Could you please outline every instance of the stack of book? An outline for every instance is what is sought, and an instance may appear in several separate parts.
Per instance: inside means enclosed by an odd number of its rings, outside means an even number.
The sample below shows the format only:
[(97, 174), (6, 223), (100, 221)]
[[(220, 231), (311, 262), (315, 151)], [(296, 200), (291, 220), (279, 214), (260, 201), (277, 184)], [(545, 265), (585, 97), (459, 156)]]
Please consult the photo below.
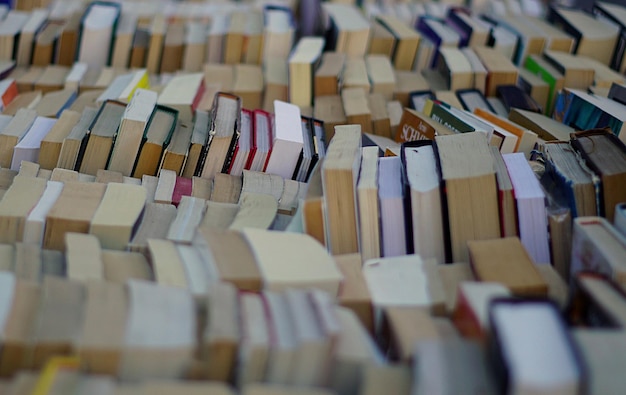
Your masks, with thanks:
[(532, 0), (489, 0), (460, 7), (456, 2), (342, 3), (268, 2), (60, 1), (18, 1), (0, 11), (0, 393), (103, 393), (327, 394), (536, 393), (609, 394), (623, 392), (626, 333), (626, 158), (624, 49), (626, 7), (598, 1), (587, 12)]

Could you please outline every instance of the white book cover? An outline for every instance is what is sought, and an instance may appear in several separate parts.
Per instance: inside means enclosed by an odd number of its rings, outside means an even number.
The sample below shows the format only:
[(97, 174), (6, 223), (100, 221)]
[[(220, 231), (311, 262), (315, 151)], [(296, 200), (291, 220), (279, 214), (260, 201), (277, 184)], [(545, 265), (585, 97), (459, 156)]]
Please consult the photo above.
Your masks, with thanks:
[(301, 115), (299, 107), (293, 104), (278, 100), (274, 100), (275, 126), (275, 132), (273, 146), (265, 171), (267, 173), (279, 175), (286, 179), (291, 179), (303, 148), (303, 136), (301, 122)]
[(113, 37), (113, 26), (119, 14), (119, 7), (102, 4), (95, 4), (89, 8), (88, 13), (83, 20), (83, 29), (78, 51), (78, 61), (86, 63), (90, 66), (95, 67), (101, 67), (107, 64)]
[(11, 272), (0, 272), (0, 327), (3, 331), (6, 326), (8, 318), (12, 308), (13, 304), (13, 297), (15, 289), (16, 281), (15, 274)]
[(79, 62), (75, 63), (65, 79), (65, 87), (70, 88), (77, 89), (80, 82), (86, 73), (88, 69), (88, 65), (85, 63)]
[(547, 303), (498, 303), (491, 308), (492, 326), (497, 331), (499, 347), (509, 369), (509, 387), (507, 393), (523, 393), (576, 394), (582, 389), (579, 387), (582, 373), (577, 363), (577, 358), (566, 336), (567, 330), (558, 315), (557, 310)]
[(0, 36), (16, 36), (23, 27), (29, 19), (30, 14), (28, 12), (13, 10), (11, 10), (7, 16), (0, 24)]
[(56, 119), (49, 118), (38, 116), (22, 140), (14, 147), (11, 169), (18, 171), (21, 163), (23, 161), (37, 162), (38, 160), (41, 142), (45, 137), (57, 121)]
[(407, 253), (406, 244), (406, 228), (404, 216), (404, 199), (402, 180), (402, 165), (400, 157), (396, 156), (382, 157), (378, 159), (378, 191), (380, 215), (381, 249), (382, 256), (389, 257), (405, 255)]
[(437, 163), (432, 145), (426, 145), (418, 147), (406, 147), (404, 152), (407, 178), (410, 189), (410, 194), (414, 251), (424, 259), (433, 258), (439, 263), (445, 263), (445, 252), (443, 222), (443, 215), (441, 203), (440, 184), (437, 168)]
[(517, 208), (518, 222), (521, 242), (527, 250), (535, 263), (540, 264), (550, 264), (550, 252), (548, 242), (548, 227), (545, 203), (546, 197), (540, 184), (523, 153), (512, 153), (502, 155), (508, 171), (514, 191)]
[(23, 243), (30, 243), (40, 245), (42, 245), (43, 241), (46, 217), (48, 213), (59, 197), (63, 189), (64, 183), (57, 181), (48, 181), (45, 191), (37, 204), (31, 211), (26, 220), (24, 228)]
[(133, 72), (128, 74), (118, 76), (112, 81), (104, 92), (97, 98), (96, 103), (101, 104), (107, 100), (118, 100), (122, 92), (130, 83), (134, 76)]

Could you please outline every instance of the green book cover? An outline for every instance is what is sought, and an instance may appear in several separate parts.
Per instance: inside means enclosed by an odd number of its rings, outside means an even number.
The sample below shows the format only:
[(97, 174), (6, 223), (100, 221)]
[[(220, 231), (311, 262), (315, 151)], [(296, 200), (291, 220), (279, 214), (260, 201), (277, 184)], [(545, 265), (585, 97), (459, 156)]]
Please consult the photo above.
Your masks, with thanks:
[(552, 108), (555, 95), (555, 89), (557, 81), (557, 78), (536, 61), (533, 56), (528, 56), (525, 61), (524, 68), (541, 78), (545, 82), (549, 85), (550, 89), (547, 102), (546, 108), (546, 112)]
[(463, 121), (458, 118), (448, 111), (445, 105), (439, 102), (432, 102), (432, 108), (430, 114), (431, 119), (459, 133), (474, 132), (475, 128)]

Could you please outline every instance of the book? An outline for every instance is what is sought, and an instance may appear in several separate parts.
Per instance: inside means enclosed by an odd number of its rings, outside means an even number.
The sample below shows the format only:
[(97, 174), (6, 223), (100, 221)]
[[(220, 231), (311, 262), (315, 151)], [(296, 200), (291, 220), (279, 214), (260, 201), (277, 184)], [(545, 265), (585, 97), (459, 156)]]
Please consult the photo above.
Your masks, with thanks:
[(400, 157), (386, 157), (378, 159), (378, 190), (380, 222), (381, 244), (381, 255), (385, 257), (391, 257), (405, 255), (407, 251), (406, 223), (404, 217), (405, 212), (404, 201), (404, 189), (402, 183), (402, 171), (403, 167)]
[(176, 128), (173, 133), (172, 139), (163, 153), (162, 160), (159, 167), (161, 169), (173, 170), (177, 175), (181, 175), (186, 164), (190, 147), (191, 139), (193, 131), (192, 125), (184, 121), (178, 120)]
[(358, 240), (356, 210), (354, 203), (355, 189), (357, 181), (357, 168), (361, 158), (361, 134), (359, 125), (336, 126), (336, 133), (333, 141), (330, 145), (325, 159), (322, 166), (322, 179), (326, 212), (326, 223), (328, 235), (328, 243), (331, 252), (335, 255), (354, 252), (358, 251)]
[(518, 225), (520, 238), (526, 249), (537, 264), (550, 263), (550, 253), (548, 243), (548, 239), (547, 226), (545, 212), (545, 195), (533, 171), (522, 153), (503, 154), (503, 159), (509, 173), (515, 196), (518, 218)]
[(418, 20), (416, 27), (417, 31), (423, 36), (427, 37), (434, 43), (434, 51), (433, 62), (428, 68), (435, 66), (438, 56), (439, 49), (443, 47), (459, 47), (460, 38), (459, 34), (451, 27), (445, 24), (444, 20), (440, 20), (427, 16), (421, 16)]
[[(193, 239), (194, 231), (199, 224), (206, 208), (206, 203), (204, 199), (192, 197), (187, 195), (183, 195), (177, 200), (181, 203), (176, 202), (177, 199), (172, 198), (174, 204), (177, 205), (177, 213), (176, 217), (170, 226), (166, 238), (169, 240), (183, 244), (190, 244)], [(177, 187), (180, 179), (177, 176)]]
[(213, 257), (213, 261), (217, 268), (219, 276), (221, 280), (232, 284), (242, 291), (252, 291), (257, 292), (262, 290), (262, 275), (257, 265), (251, 250), (241, 232), (215, 229), (215, 228), (199, 227), (199, 237), (203, 238)]
[(127, 310), (127, 298), (124, 285), (104, 282), (91, 281), (86, 283), (85, 290), (85, 311), (84, 324), (80, 333), (73, 345), (81, 359), (83, 365), (90, 374), (106, 374), (113, 375), (117, 373), (120, 361)]
[(181, 119), (189, 121), (193, 121), (193, 114), (196, 109), (205, 89), (203, 77), (203, 73), (192, 73), (190, 74), (174, 76), (166, 85), (158, 96), (157, 103), (163, 105), (173, 108), (177, 110)]
[(138, 21), (138, 17), (135, 13), (125, 12), (121, 12), (116, 28), (111, 57), (111, 65), (115, 67), (128, 67), (129, 65), (134, 35), (137, 28)]
[[(266, 60), (263, 72), (264, 89), (262, 101), (262, 109), (269, 112), (273, 111), (273, 104), (274, 100), (288, 101), (289, 97), (289, 93), (288, 64), (277, 58), (271, 58)], [(316, 89), (314, 80), (314, 91)]]
[(488, 316), (489, 306), (492, 301), (498, 298), (504, 298), (511, 297), (511, 292), (502, 284), (495, 282), (477, 282), (465, 281), (458, 285), (456, 308), (452, 318), (455, 326), (464, 337), (473, 339), (484, 342), (489, 338), (489, 323)]
[[(371, 23), (371, 31), (369, 39), (369, 46), (368, 53), (375, 55), (383, 55), (388, 58), (391, 59), (396, 40), (393, 34), (383, 26), (380, 22), (373, 20)], [(420, 47), (418, 45), (418, 52)]]
[(575, 38), (573, 53), (594, 58), (607, 65), (610, 64), (613, 54), (612, 50), (607, 51), (603, 48), (615, 48), (617, 41), (619, 32), (619, 28), (615, 26), (594, 18), (593, 15), (574, 9), (570, 9), (554, 6), (549, 9), (547, 20)]
[(70, 134), (72, 130), (78, 123), (81, 117), (81, 113), (69, 110), (64, 110), (58, 120), (53, 126), (47, 135), (42, 139), (39, 153), (37, 161), (42, 168), (51, 170), (57, 167), (57, 163), (61, 152), (63, 141)]
[(391, 307), (406, 307), (421, 308), (434, 314), (439, 314), (445, 310), (445, 296), (440, 278), (437, 271), (437, 263), (433, 260), (423, 260), (417, 255), (406, 255), (394, 257), (369, 260), (364, 263), (363, 273), (371, 295), (375, 318), (375, 327), (380, 329), (381, 313), (384, 309)]
[(64, 242), (65, 233), (70, 232), (85, 233), (89, 233), (90, 222), (99, 206), (101, 200), (106, 190), (106, 185), (98, 183), (85, 183), (84, 182), (66, 182), (60, 195), (46, 216), (46, 222), (43, 247), (49, 249), (53, 249), (63, 251), (65, 247)]
[(532, 73), (528, 70), (524, 68), (520, 68), (518, 77), (517, 86), (523, 90), (527, 94), (535, 100), (542, 110), (543, 114), (547, 111), (548, 99), (550, 95), (550, 86), (538, 76)]
[(81, 148), (76, 159), (75, 170), (79, 171), (86, 174), (95, 175), (98, 169), (102, 169), (106, 168), (117, 131), (122, 117), (126, 108), (125, 104), (118, 101), (108, 100), (102, 104), (97, 115), (90, 126), (81, 144)]
[(274, 125), (272, 149), (264, 169), (266, 173), (279, 175), (286, 179), (291, 179), (296, 169), (298, 159), (302, 152), (304, 143), (300, 113), (297, 105), (279, 101), (274, 101)]
[(502, 237), (518, 236), (518, 224), (513, 185), (501, 153), (498, 147), (492, 146), (491, 151), (496, 172), (496, 178), (498, 189), (498, 197), (500, 221), (501, 233)]
[[(481, 346), (467, 339), (455, 338), (450, 339), (435, 339), (418, 342), (414, 347), (413, 379), (415, 394), (425, 394), (431, 391), (442, 392), (450, 391), (450, 393), (469, 389), (488, 394), (497, 393), (497, 383), (494, 372), (489, 368), (487, 361), (489, 356)], [(419, 363), (419, 361), (428, 360), (434, 358), (441, 358), (441, 365)]]
[(387, 57), (380, 55), (369, 55), (365, 58), (365, 62), (368, 75), (371, 82), (371, 93), (381, 94), (386, 101), (388, 101), (392, 99), (396, 84), (396, 81), (393, 66)]
[(413, 65), (420, 42), (420, 34), (414, 29), (408, 25), (402, 22), (396, 17), (392, 15), (387, 15), (381, 14), (376, 17), (376, 21), (388, 30), (395, 37), (395, 44), (393, 48), (393, 52), (391, 57), (395, 69), (400, 70), (413, 70)]
[(263, 171), (267, 163), (267, 161), (272, 149), (273, 139), (273, 131), (272, 118), (270, 114), (262, 110), (254, 110), (252, 114), (252, 134), (251, 151), (248, 162), (244, 166), (245, 170), (258, 171)]
[(191, 178), (195, 174), (202, 152), (204, 146), (208, 140), (209, 126), (209, 113), (205, 111), (196, 111), (191, 137), (187, 158), (182, 174), (183, 177)]
[(511, 60), (495, 49), (484, 47), (476, 47), (474, 50), (487, 70), (487, 82), (485, 90), (485, 96), (495, 96), (497, 86), (504, 84), (516, 84), (518, 74), (517, 69)]
[(178, 121), (178, 111), (173, 108), (157, 104), (150, 118), (149, 123), (145, 128), (139, 152), (134, 165), (132, 176), (138, 178), (148, 175), (153, 176), (157, 174), (165, 148), (169, 145)]
[(315, 97), (329, 95), (335, 95), (339, 94), (339, 87), (346, 59), (346, 54), (337, 52), (327, 51), (322, 53), (320, 63), (315, 71), (314, 78), (314, 87), (313, 92)]
[(349, 57), (362, 57), (367, 51), (368, 39), (370, 32), (370, 24), (357, 7), (353, 5), (341, 4), (324, 4), (322, 7), (323, 14), (327, 16), (330, 20), (330, 37), (327, 41), (329, 49), (339, 52), (344, 53)]
[(4, 243), (14, 243), (23, 241), (24, 234), (28, 216), (31, 211), (36, 207), (46, 188), (46, 184), (45, 180), (39, 179), (33, 179), (29, 177), (20, 176), (14, 179), (11, 185), (6, 191), (0, 204), (0, 220), (3, 225), (3, 230), (0, 234), (0, 240)]
[(561, 191), (567, 196), (568, 202), (572, 217), (583, 216), (594, 216), (598, 214), (600, 182), (596, 174), (591, 171), (588, 167), (577, 158), (575, 151), (571, 148), (567, 142), (555, 142), (545, 143), (544, 150), (546, 158), (546, 172), (551, 175), (555, 183), (560, 186)]
[(270, 336), (267, 319), (267, 314), (264, 310), (262, 298), (259, 294), (251, 293), (244, 293), (239, 295), (239, 301), (241, 308), (241, 321), (242, 339), (239, 351), (238, 365), (236, 383), (241, 387), (249, 383), (264, 381), (270, 352)]
[(626, 296), (623, 289), (613, 281), (602, 275), (596, 273), (583, 271), (578, 273), (574, 278), (577, 286), (574, 296), (576, 303), (570, 308), (569, 315), (572, 322), (594, 328), (622, 328), (626, 323), (626, 316), (624, 313), (626, 305)]
[[(128, 311), (119, 376), (124, 378), (137, 380), (148, 377), (173, 378), (181, 378), (192, 357), (193, 349), (196, 339), (196, 324), (194, 304), (191, 294), (185, 290), (173, 287), (163, 287), (143, 281), (132, 280), (127, 283), (128, 301)], [(164, 307), (169, 312), (164, 316)]]
[[(317, 311), (314, 297), (317, 291), (309, 291), (298, 289), (289, 289), (284, 292), (287, 307), (292, 321), (296, 343), (296, 350), (289, 383), (295, 386), (306, 387), (319, 386), (322, 382), (327, 382), (328, 366), (331, 356), (331, 349), (333, 341), (326, 331), (324, 313)], [(337, 320), (334, 316), (330, 320)]]
[(157, 99), (157, 93), (143, 89), (137, 89), (126, 107), (122, 116), (113, 147), (111, 151), (111, 156), (108, 162), (108, 170), (117, 171), (121, 172), (125, 176), (131, 176), (136, 158), (139, 152), (141, 143), (150, 119), (153, 113)]
[[(575, 133), (572, 138), (571, 143), (573, 148), (581, 155), (584, 160), (586, 165), (600, 177), (601, 181), (601, 198), (599, 206), (599, 213), (610, 221), (613, 221), (616, 204), (620, 202), (624, 201), (623, 188), (617, 187), (626, 174), (626, 158), (624, 155), (624, 145), (610, 130), (602, 129)], [(608, 158), (612, 158), (610, 164), (601, 158)]]
[(558, 93), (564, 86), (565, 80), (563, 74), (543, 58), (536, 55), (530, 55), (526, 60), (523, 67), (538, 76), (549, 85), (550, 90), (545, 111), (546, 114), (551, 114), (554, 108), (556, 101), (556, 97)]
[[(249, 228), (242, 231), (244, 237), (251, 249), (261, 273), (265, 290), (276, 291), (282, 291), (288, 288), (302, 288), (315, 287), (325, 291), (332, 295), (337, 295), (342, 277), (341, 273), (333, 260), (322, 246), (310, 236), (301, 234), (255, 229)], [(281, 244), (281, 249), (273, 248), (275, 242)]]
[(466, 243), (471, 240), (489, 239), (499, 237), (500, 232), (495, 171), (489, 151), (485, 134), (473, 132), (446, 136), (436, 136), (435, 141), (442, 187), (445, 192), (444, 209), (444, 229), (447, 235), (446, 239), (446, 262), (457, 262), (466, 261), (469, 255), (467, 250)]
[(317, 95), (314, 88), (315, 71), (320, 61), (325, 42), (324, 38), (314, 37), (305, 37), (298, 42), (290, 54), (288, 62), (289, 66), (289, 99), (292, 104), (300, 106), (308, 106), (312, 105), (314, 96)]
[(354, 87), (352, 88), (344, 88), (341, 93), (342, 105), (346, 117), (349, 124), (358, 124), (363, 132), (371, 132), (372, 125), (371, 120), (371, 112), (368, 101), (368, 95), (364, 92), (367, 92), (361, 87)]
[(539, 273), (531, 256), (517, 237), (509, 237), (498, 239), (468, 241), (469, 258), (470, 264), (478, 280), (500, 283), (506, 286), (513, 295), (526, 296), (546, 296), (548, 289), (547, 283)]
[(357, 198), (359, 214), (359, 238), (363, 260), (377, 258), (381, 256), (379, 218), (378, 183), (378, 147), (362, 147), (362, 161), (360, 167), (360, 173), (357, 185)]
[(218, 173), (226, 171), (228, 169), (236, 143), (239, 137), (241, 125), (241, 97), (221, 92), (215, 96), (211, 119), (211, 124), (212, 128), (209, 132), (209, 139), (205, 147), (201, 164), (199, 164), (201, 170), (200, 176), (204, 178), (211, 179), (215, 177)]
[(53, 52), (57, 44), (58, 39), (63, 28), (64, 22), (47, 21), (35, 37), (34, 40), (32, 54), (32, 65), (45, 66), (54, 62), (56, 62), (56, 56)]
[(589, 86), (593, 84), (595, 75), (595, 69), (586, 61), (579, 61), (578, 56), (560, 52), (547, 50), (543, 54), (543, 58), (564, 76), (564, 87), (576, 89), (586, 90)]
[(588, 367), (588, 374), (595, 379), (589, 383), (589, 391), (601, 393), (606, 393), (619, 390), (623, 384), (623, 379), (615, 369), (619, 364), (623, 354), (619, 351), (623, 345), (623, 335), (620, 331), (589, 329), (578, 329), (571, 332), (574, 338)]
[(602, 274), (614, 281), (622, 287), (624, 286), (624, 266), (622, 258), (625, 253), (626, 240), (605, 218), (599, 217), (579, 217), (574, 219), (572, 245), (572, 254), (571, 259), (570, 274), (572, 278), (581, 271), (590, 271)]
[(480, 19), (475, 16), (467, 14), (461, 10), (456, 9), (451, 7), (446, 14), (446, 23), (454, 29), (461, 37), (459, 44), (459, 48), (467, 47), (472, 48), (478, 46), (483, 46), (487, 44), (489, 37), (489, 26)]
[(36, 35), (44, 25), (48, 17), (49, 13), (47, 9), (36, 9), (31, 12), (29, 18), (21, 28), (19, 35), (19, 41), (17, 46), (17, 50), (15, 54), (15, 61), (18, 66), (26, 66), (31, 64), (35, 37)]
[(80, 146), (90, 126), (98, 113), (98, 109), (90, 107), (86, 107), (82, 112), (78, 121), (67, 136), (63, 140), (59, 154), (58, 160), (55, 167), (66, 169), (74, 169), (79, 154)]
[(56, 122), (56, 119), (37, 116), (29, 129), (20, 141), (14, 146), (11, 164), (11, 170), (18, 170), (22, 161), (26, 161), (35, 162), (39, 155), (39, 148), (43, 139), (50, 131)]
[(89, 233), (96, 235), (99, 239), (103, 247), (109, 249), (124, 250), (132, 238), (133, 232), (137, 225), (140, 216), (143, 212), (146, 198), (146, 192), (144, 188), (140, 186), (117, 183), (109, 183), (100, 203), (91, 220)]
[[(490, 325), (494, 334), (491, 341), (495, 358), (501, 368), (498, 377), (502, 387), (508, 391), (521, 392), (539, 390), (546, 393), (573, 392), (579, 391), (585, 386), (586, 372), (578, 348), (554, 304), (544, 301), (499, 300), (491, 305), (489, 313)], [(546, 365), (545, 353), (549, 349), (550, 363)]]
[(103, 280), (103, 263), (101, 255), (101, 245), (99, 240), (96, 236), (78, 233), (69, 232), (65, 234), (65, 254), (67, 269), (67, 277), (78, 282), (93, 280), (98, 281)]
[(401, 155), (404, 166), (405, 176), (405, 186), (407, 197), (407, 211), (411, 214), (409, 225), (411, 229), (407, 231), (407, 236), (413, 236), (409, 242), (413, 247), (414, 253), (425, 259), (434, 259), (439, 263), (445, 262), (444, 228), (443, 223), (443, 214), (441, 204), (440, 180), (437, 171), (437, 166), (432, 143), (420, 142), (403, 144)]
[(264, 83), (263, 71), (261, 67), (257, 65), (247, 64), (238, 64), (234, 66), (234, 71), (235, 79), (233, 84), (232, 93), (241, 98), (242, 106), (246, 108), (261, 108), (263, 95)]
[(81, 326), (85, 290), (83, 284), (63, 278), (56, 278), (51, 275), (43, 279), (41, 286), (40, 302), (35, 314), (34, 324), (31, 328), (32, 351), (32, 366), (37, 369), (41, 369), (49, 357), (68, 352), (73, 341), (79, 333)]
[(292, 9), (288, 7), (275, 6), (267, 5), (263, 10), (264, 21), (263, 34), (263, 50), (262, 57), (265, 62), (272, 58), (284, 59), (288, 58), (289, 50), (293, 47), (293, 43), (295, 30), (295, 20)]
[(437, 68), (446, 79), (448, 89), (455, 91), (461, 89), (469, 89), (474, 87), (474, 74), (472, 66), (467, 58), (459, 48), (440, 48), (437, 63)]
[(13, 60), (17, 51), (17, 46), (19, 43), (19, 35), (22, 28), (25, 25), (29, 18), (29, 13), (19, 10), (11, 10), (7, 15), (7, 16), (0, 24), (0, 33), (1, 41), (0, 45), (2, 57), (3, 60)]
[(503, 117), (498, 116), (479, 108), (475, 109), (476, 115), (512, 134), (517, 137), (517, 141), (515, 144), (514, 152), (523, 152), (526, 156), (528, 158), (535, 145), (538, 140), (538, 137), (536, 133), (532, 131), (519, 126)]
[(433, 121), (425, 114), (421, 112), (407, 108), (404, 108), (395, 138), (395, 142), (404, 142), (424, 140), (434, 140), (436, 135), (446, 135), (455, 133), (451, 129), (440, 123)]
[(36, 118), (36, 111), (34, 110), (24, 108), (18, 110), (16, 114), (0, 133), (0, 166), (4, 168), (10, 168), (12, 164), (13, 152), (15, 147), (23, 138), (31, 127)]
[(59, 90), (46, 93), (34, 108), (38, 115), (41, 116), (53, 118), (57, 118), (61, 115), (62, 111), (69, 108), (76, 98), (76, 92), (69, 90)]
[[(47, 214), (54, 204), (60, 195), (63, 188), (63, 183), (55, 181), (47, 181), (46, 188), (36, 204), (27, 216), (24, 226), (23, 239), (21, 240), (25, 243), (35, 244), (41, 246), (43, 242), (45, 222)], [(32, 184), (37, 186), (37, 180)]]
[(80, 26), (77, 60), (88, 64), (93, 67), (101, 67), (109, 64), (110, 58), (112, 53), (115, 30), (116, 26), (121, 14), (121, 5), (110, 2), (97, 2), (89, 5), (83, 15)]

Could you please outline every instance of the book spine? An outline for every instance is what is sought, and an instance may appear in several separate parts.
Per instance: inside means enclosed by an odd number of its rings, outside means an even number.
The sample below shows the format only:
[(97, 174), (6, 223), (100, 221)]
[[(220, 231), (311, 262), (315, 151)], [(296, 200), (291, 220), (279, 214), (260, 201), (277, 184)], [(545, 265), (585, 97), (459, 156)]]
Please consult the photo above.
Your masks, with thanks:
[(457, 118), (444, 109), (440, 104), (434, 103), (432, 109), (430, 117), (437, 122), (459, 133), (473, 132), (475, 129), (461, 120)]
[(550, 7), (547, 18), (548, 22), (549, 22), (556, 27), (564, 31), (575, 39), (574, 41), (574, 45), (572, 49), (572, 53), (577, 53), (577, 50), (582, 37), (582, 33), (573, 25), (568, 22), (558, 11), (555, 7)]

